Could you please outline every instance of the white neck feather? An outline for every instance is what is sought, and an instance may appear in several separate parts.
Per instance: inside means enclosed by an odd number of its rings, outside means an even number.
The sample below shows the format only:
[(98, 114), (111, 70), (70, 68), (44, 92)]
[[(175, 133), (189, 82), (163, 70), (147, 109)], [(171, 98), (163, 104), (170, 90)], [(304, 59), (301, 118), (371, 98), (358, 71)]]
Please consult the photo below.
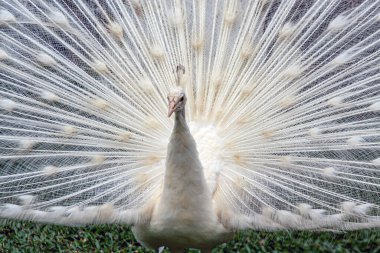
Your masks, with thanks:
[(167, 151), (166, 168), (164, 182), (163, 199), (175, 201), (174, 195), (183, 197), (186, 195), (191, 198), (195, 197), (208, 198), (210, 196), (203, 170), (196, 147), (195, 141), (190, 132), (185, 119), (185, 111), (180, 111), (175, 113), (175, 123), (168, 147)]
[(195, 141), (190, 132), (185, 119), (185, 114), (184, 110), (175, 113), (175, 123), (168, 147), (167, 154), (165, 178), (165, 188), (180, 188), (184, 187), (187, 188), (191, 185), (196, 187), (199, 189), (207, 188), (202, 166), (198, 154)]

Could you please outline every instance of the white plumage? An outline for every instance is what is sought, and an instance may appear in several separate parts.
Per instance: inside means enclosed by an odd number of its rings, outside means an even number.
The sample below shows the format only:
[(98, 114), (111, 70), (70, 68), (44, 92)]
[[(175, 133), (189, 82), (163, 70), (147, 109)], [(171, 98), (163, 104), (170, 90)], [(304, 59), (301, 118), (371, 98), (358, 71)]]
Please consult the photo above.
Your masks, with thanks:
[(175, 252), (192, 246), (207, 251), (231, 237), (234, 231), (241, 229), (331, 229), (338, 230), (380, 227), (380, 122), (379, 118), (380, 70), (380, 2), (368, 0), (345, 1), (259, 0), (255, 1), (219, 0), (215, 1), (193, 0), (154, 1), (134, 0), (107, 0), (49, 1), (5, 0), (0, 3), (0, 204), (0, 217), (70, 225), (101, 223), (121, 223), (131, 225), (138, 240), (147, 247), (156, 248), (167, 246)]

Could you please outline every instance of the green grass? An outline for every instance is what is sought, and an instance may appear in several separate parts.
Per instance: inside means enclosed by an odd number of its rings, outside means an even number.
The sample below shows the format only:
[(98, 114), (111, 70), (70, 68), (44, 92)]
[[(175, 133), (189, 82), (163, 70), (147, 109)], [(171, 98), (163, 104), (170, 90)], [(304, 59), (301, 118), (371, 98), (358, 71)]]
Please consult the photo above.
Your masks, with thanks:
[[(128, 227), (117, 225), (105, 225), (81, 227), (67, 227), (52, 225), (44, 225), (27, 222), (6, 222), (0, 226), (0, 252), (76, 252), (154, 252), (143, 249), (134, 238), (132, 233)], [(244, 252), (248, 253), (252, 252), (287, 252), (291, 253), (300, 252), (345, 252), (349, 253), (354, 252), (380, 252), (380, 230), (365, 230), (346, 233), (318, 232), (262, 232), (248, 231), (237, 233), (235, 237), (231, 242), (221, 245), (214, 250), (213, 253), (222, 252)], [(198, 252), (195, 249), (188, 252)]]

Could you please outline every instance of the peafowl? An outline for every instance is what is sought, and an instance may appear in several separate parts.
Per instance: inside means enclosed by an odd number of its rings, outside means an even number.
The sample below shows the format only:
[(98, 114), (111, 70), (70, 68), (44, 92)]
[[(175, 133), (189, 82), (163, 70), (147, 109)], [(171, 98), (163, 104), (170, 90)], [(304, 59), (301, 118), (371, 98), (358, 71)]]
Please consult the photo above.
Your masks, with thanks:
[(380, 2), (371, 0), (214, 0), (1, 0), (0, 5), (0, 218), (69, 225), (116, 223), (130, 225), (137, 240), (147, 248), (169, 247), (172, 252), (181, 252), (187, 248), (198, 248), (206, 252), (231, 238), (235, 231), (247, 229), (262, 230), (350, 230), (380, 227)]

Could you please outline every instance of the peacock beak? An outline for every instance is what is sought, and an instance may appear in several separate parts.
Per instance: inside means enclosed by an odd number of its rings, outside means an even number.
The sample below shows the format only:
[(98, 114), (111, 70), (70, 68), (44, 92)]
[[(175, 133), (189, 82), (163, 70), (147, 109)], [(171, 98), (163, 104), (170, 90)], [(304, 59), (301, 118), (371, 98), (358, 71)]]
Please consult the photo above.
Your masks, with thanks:
[(175, 100), (173, 100), (169, 102), (168, 117), (172, 117), (170, 116), (174, 113), (172, 112), (175, 112), (177, 104)]

